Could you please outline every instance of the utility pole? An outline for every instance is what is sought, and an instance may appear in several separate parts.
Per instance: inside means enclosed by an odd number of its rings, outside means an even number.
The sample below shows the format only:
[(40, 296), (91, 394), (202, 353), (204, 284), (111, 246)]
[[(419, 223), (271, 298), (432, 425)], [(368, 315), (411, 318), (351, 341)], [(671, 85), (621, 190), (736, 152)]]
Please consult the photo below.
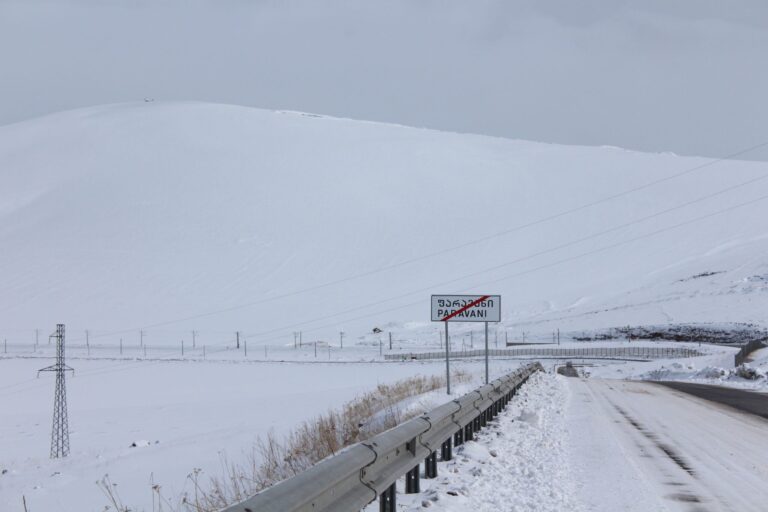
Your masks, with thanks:
[(193, 340), (192, 348), (195, 349), (196, 345), (196, 331), (194, 330), (192, 330), (192, 342)]
[(51, 371), (56, 373), (56, 384), (54, 402), (53, 421), (51, 438), (50, 457), (55, 458), (65, 457), (69, 455), (69, 449), (68, 413), (67, 409), (65, 376), (67, 371), (75, 372), (65, 362), (65, 328), (64, 324), (57, 324), (56, 333), (51, 336), (56, 339), (57, 355), (55, 365), (38, 370), (38, 378), (41, 371)]
[(317, 356), (317, 341), (315, 341), (314, 344), (314, 355), (316, 359)]
[(297, 332), (293, 332), (294, 340), (294, 348), (297, 348), (298, 346), (298, 334)]
[(473, 349), (473, 331), (470, 331), (470, 348)]
[(560, 345), (560, 330), (558, 327), (557, 332), (557, 344)]
[(390, 332), (388, 333), (389, 337), (389, 349), (391, 352), (392, 348), (392, 333)]
[(509, 331), (505, 330), (505, 346), (508, 346), (508, 332)]
[(140, 347), (143, 347), (144, 345), (143, 341), (144, 335), (144, 331), (142, 330), (140, 330)]
[(440, 348), (442, 348), (443, 344), (443, 336), (442, 331), (437, 331), (439, 332), (440, 344)]
[(344, 332), (342, 331), (340, 331), (340, 348), (343, 349), (343, 342)]
[(240, 333), (238, 330), (236, 333), (236, 348), (239, 349), (240, 347)]

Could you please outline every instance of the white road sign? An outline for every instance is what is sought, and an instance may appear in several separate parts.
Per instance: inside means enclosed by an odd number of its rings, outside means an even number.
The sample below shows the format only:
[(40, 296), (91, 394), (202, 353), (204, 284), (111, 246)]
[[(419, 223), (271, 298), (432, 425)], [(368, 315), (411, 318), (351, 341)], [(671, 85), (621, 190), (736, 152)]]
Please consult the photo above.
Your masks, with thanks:
[(431, 319), (434, 323), (438, 321), (447, 322), (500, 322), (501, 310), (501, 301), (499, 295), (431, 295)]

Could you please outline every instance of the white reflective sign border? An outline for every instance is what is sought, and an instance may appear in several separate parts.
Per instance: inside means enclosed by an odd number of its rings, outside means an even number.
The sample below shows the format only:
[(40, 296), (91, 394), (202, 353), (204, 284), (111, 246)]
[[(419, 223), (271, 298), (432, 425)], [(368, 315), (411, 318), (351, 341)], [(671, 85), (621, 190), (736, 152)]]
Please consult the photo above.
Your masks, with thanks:
[(431, 319), (434, 323), (438, 321), (459, 322), (500, 322), (501, 312), (501, 299), (499, 295), (431, 295)]

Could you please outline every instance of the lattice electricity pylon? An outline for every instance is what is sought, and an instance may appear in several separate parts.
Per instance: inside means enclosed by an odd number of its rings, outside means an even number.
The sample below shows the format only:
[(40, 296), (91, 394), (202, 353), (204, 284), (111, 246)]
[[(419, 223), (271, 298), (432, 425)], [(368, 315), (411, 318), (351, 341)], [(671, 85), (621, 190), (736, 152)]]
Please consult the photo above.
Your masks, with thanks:
[(65, 376), (67, 371), (72, 371), (74, 375), (74, 370), (65, 364), (65, 328), (64, 324), (57, 324), (56, 333), (49, 336), (56, 340), (57, 353), (56, 364), (42, 369), (38, 371), (38, 377), (41, 372), (49, 371), (56, 372), (56, 382), (51, 440), (51, 446), (50, 457), (55, 458), (66, 457), (69, 453), (69, 439)]

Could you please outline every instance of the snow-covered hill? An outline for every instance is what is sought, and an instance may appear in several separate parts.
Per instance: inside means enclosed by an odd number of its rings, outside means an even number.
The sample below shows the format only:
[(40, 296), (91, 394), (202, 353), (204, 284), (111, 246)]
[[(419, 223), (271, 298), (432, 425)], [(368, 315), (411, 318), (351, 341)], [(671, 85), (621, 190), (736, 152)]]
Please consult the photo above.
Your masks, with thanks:
[[(336, 339), (341, 328), (354, 340), (378, 325), (406, 335), (428, 336), (437, 331), (427, 320), (430, 293), (467, 292), (501, 293), (506, 326), (540, 333), (642, 323), (763, 321), (768, 287), (768, 199), (768, 164), (678, 157), (671, 154), (645, 154), (609, 147), (570, 147), (215, 104), (153, 102), (107, 106), (67, 112), (0, 128), (0, 336), (14, 339), (63, 321), (72, 333), (121, 331), (114, 336), (137, 336), (140, 327), (158, 338), (196, 329), (209, 338), (228, 339), (239, 329), (255, 342), (293, 343), (293, 331), (303, 330), (305, 339)], [(692, 172), (647, 187), (643, 185), (688, 171)]]

